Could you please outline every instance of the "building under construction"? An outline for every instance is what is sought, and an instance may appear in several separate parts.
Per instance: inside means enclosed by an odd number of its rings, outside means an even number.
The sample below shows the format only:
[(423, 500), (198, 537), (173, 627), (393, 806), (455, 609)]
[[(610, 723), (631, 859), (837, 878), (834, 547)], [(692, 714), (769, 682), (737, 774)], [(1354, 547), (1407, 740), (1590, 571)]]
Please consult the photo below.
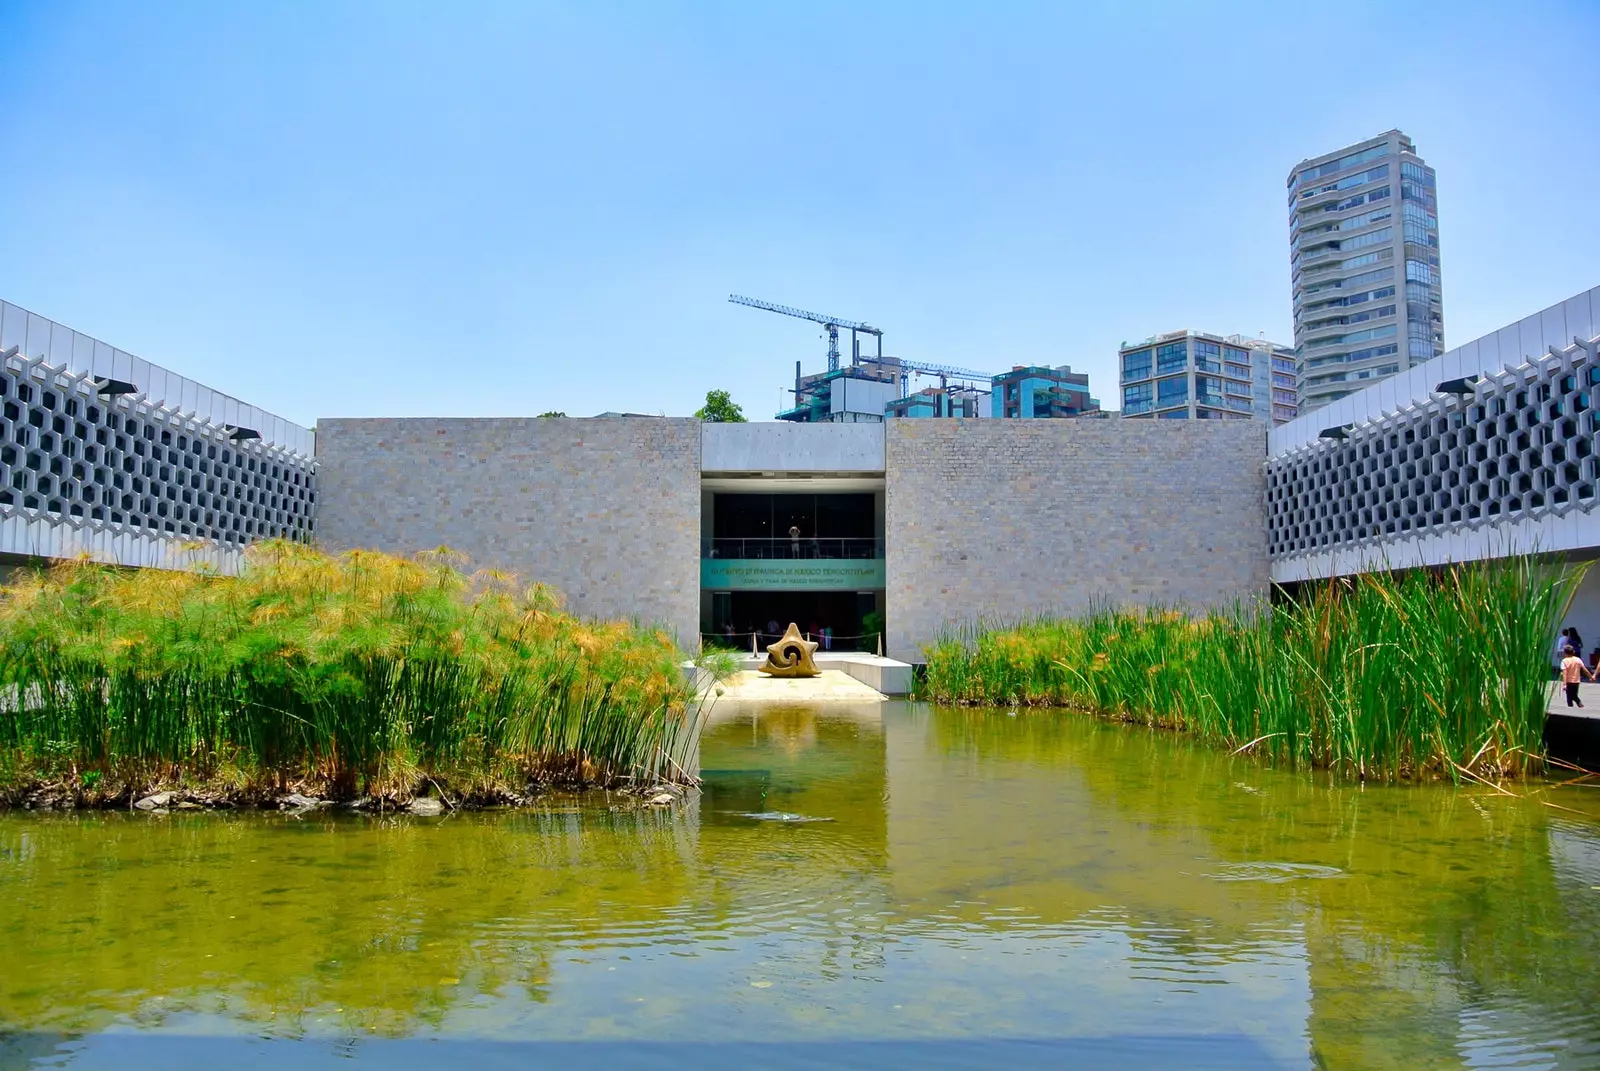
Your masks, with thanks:
[(903, 393), (902, 381), (905, 371), (896, 358), (863, 358), (849, 366), (804, 376), (797, 361), (794, 387), (795, 405), (776, 414), (776, 419), (805, 423), (882, 421), (888, 405)]

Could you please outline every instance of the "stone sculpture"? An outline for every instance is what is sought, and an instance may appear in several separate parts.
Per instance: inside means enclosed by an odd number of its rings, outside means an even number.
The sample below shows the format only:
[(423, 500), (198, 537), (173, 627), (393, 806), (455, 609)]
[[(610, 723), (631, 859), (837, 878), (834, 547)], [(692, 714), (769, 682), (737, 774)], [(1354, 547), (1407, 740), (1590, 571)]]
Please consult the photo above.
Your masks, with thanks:
[(768, 646), (768, 656), (759, 671), (775, 677), (793, 677), (797, 678), (817, 676), (820, 672), (812, 656), (818, 644), (803, 638), (795, 623), (790, 623), (784, 635), (776, 642)]

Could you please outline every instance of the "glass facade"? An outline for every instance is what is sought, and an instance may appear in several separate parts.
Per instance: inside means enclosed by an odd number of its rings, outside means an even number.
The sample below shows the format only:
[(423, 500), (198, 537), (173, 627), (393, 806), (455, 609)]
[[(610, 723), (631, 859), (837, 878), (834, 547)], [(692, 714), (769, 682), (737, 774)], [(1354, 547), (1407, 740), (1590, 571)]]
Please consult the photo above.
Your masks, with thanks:
[(1097, 413), (1100, 409), (1100, 402), (1089, 395), (1088, 374), (1074, 371), (1067, 364), (1058, 367), (1035, 366), (1018, 366), (1010, 372), (993, 377), (991, 384), (991, 415), (1000, 418), (1018, 419), (1075, 417), (1087, 413)]
[(1163, 345), (1157, 348), (1156, 370), (1159, 375), (1182, 369), (1187, 367), (1187, 341)]
[(1223, 337), (1188, 331), (1154, 338), (1120, 347), (1123, 417), (1158, 417), (1170, 419), (1261, 419), (1281, 423), (1295, 416), (1296, 363), (1288, 347), (1236, 335)]

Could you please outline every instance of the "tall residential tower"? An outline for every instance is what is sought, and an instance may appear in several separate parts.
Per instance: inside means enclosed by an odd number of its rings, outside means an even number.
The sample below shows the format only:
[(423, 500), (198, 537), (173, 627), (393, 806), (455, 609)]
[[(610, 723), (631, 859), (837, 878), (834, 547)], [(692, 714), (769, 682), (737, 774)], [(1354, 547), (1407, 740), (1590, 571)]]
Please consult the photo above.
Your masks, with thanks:
[(1396, 129), (1298, 164), (1288, 176), (1291, 270), (1300, 412), (1307, 412), (1444, 352), (1435, 171), (1418, 157), (1411, 139)]

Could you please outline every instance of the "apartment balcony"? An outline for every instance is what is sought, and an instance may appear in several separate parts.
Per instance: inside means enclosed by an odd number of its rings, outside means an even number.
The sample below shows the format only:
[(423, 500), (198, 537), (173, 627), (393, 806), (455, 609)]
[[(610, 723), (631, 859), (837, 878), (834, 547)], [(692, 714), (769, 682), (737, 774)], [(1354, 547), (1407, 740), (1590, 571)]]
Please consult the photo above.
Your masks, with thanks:
[(1302, 345), (1307, 347), (1342, 338), (1349, 325), (1342, 322), (1328, 322), (1319, 325), (1305, 327), (1302, 331)]

